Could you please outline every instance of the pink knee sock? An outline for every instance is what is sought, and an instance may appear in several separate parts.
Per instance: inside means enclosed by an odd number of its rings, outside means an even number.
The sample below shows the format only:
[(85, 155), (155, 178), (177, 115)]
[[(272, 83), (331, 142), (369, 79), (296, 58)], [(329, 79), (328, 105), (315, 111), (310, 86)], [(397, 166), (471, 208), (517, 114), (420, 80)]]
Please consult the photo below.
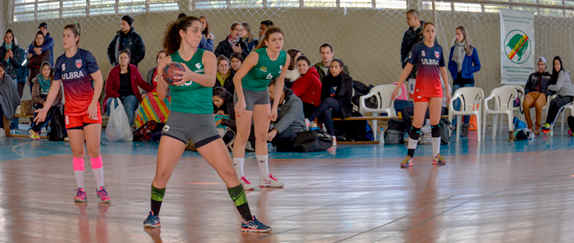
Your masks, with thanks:
[(84, 172), (85, 168), (84, 163), (84, 159), (82, 158), (75, 158), (74, 156), (73, 161), (73, 166), (76, 179), (77, 183), (77, 185), (79, 188), (83, 188), (84, 186)]
[(98, 189), (103, 186), (104, 186), (103, 165), (101, 155), (99, 157), (90, 159), (93, 172), (97, 183)]

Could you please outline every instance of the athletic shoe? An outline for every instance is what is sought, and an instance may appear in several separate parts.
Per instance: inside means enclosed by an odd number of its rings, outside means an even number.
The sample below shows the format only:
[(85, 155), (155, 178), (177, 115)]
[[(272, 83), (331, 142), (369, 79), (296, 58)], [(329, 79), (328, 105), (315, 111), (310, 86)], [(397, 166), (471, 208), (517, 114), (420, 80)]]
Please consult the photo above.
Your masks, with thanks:
[(248, 180), (247, 180), (244, 176), (240, 178), (240, 182), (243, 187), (244, 190), (254, 190), (255, 188), (255, 186)]
[(446, 163), (443, 157), (439, 154), (437, 154), (433, 159), (432, 164), (435, 165), (446, 165)]
[(39, 134), (32, 130), (29, 130), (29, 137), (33, 140), (40, 140), (40, 138)]
[(307, 128), (309, 128), (310, 124), (311, 123), (309, 119), (305, 118), (305, 123)]
[(337, 146), (337, 140), (335, 136), (333, 136), (333, 139), (332, 146)]
[(574, 136), (571, 130), (572, 129), (568, 129), (568, 135), (570, 136)]
[(106, 187), (101, 186), (97, 191), (97, 195), (100, 200), (101, 203), (111, 203), (111, 200), (105, 188)]
[(401, 168), (405, 168), (412, 167), (413, 165), (413, 161), (414, 161), (412, 157), (408, 155), (407, 156), (405, 159), (400, 165)]
[(242, 232), (248, 232), (265, 233), (270, 232), (272, 231), (271, 227), (268, 226), (258, 221), (254, 215), (252, 221), (245, 222), (245, 219), (242, 220), (241, 229)]
[(75, 202), (81, 202), (79, 203), (87, 202), (87, 195), (84, 189), (80, 187), (76, 190), (77, 192), (77, 194), (74, 199)]
[(281, 188), (285, 185), (281, 182), (280, 182), (270, 174), (269, 173), (269, 177), (265, 178), (260, 178), (259, 183), (260, 183), (260, 187), (270, 187), (277, 188)]
[(550, 132), (551, 124), (547, 123), (541, 127), (541, 129), (543, 133), (548, 134)]
[(143, 223), (145, 228), (156, 228), (161, 227), (161, 225), (159, 217), (154, 215), (152, 210), (149, 214), (148, 216), (144, 221)]

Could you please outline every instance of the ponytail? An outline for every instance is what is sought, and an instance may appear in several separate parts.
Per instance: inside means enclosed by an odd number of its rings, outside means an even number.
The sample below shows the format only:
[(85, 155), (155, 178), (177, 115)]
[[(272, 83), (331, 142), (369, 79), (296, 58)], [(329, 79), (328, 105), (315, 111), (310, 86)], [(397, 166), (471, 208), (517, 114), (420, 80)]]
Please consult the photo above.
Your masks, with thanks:
[(64, 30), (67, 29), (71, 30), (73, 32), (74, 36), (74, 37), (79, 36), (78, 41), (76, 41), (76, 46), (79, 47), (81, 35), (81, 27), (80, 23), (75, 23), (73, 24), (69, 24), (64, 27)]

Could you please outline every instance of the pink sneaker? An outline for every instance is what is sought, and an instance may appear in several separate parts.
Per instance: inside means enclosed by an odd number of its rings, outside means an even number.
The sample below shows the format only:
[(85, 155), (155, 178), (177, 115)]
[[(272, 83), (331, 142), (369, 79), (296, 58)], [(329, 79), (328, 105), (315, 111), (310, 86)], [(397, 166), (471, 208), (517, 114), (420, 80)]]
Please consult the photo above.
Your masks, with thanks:
[(82, 202), (87, 202), (87, 195), (84, 189), (80, 187), (75, 191), (77, 191), (77, 195), (74, 197), (74, 201), (77, 202), (84, 203)]
[(254, 190), (255, 188), (255, 186), (251, 184), (252, 183), (248, 180), (244, 177), (244, 176), (240, 178), (240, 182), (243, 187), (244, 191), (250, 190)]
[(265, 187), (280, 188), (284, 187), (284, 185), (281, 181), (280, 183), (276, 178), (274, 178), (272, 174), (268, 174), (270, 175), (266, 178), (260, 178), (260, 187)]
[(571, 130), (572, 129), (568, 129), (568, 135), (570, 136), (574, 136)]
[(101, 203), (111, 203), (111, 200), (105, 188), (106, 187), (101, 186), (97, 191), (97, 195), (100, 200)]

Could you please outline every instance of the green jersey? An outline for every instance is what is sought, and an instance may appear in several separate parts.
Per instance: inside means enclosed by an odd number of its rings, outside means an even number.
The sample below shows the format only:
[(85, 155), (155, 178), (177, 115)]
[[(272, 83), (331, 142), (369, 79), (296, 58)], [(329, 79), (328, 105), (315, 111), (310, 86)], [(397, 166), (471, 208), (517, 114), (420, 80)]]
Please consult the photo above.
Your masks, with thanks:
[[(205, 87), (193, 81), (189, 81), (181, 86), (170, 86), (172, 98), (171, 99), (171, 110), (177, 112), (200, 114), (213, 114), (212, 93), (212, 87)], [(205, 50), (198, 48), (190, 61), (184, 61), (177, 51), (170, 55), (173, 62), (185, 63), (191, 71), (200, 74), (204, 74), (204, 66), (202, 60)]]
[(285, 51), (281, 51), (277, 59), (273, 61), (270, 59), (267, 53), (267, 48), (261, 48), (253, 52), (258, 53), (259, 58), (257, 63), (247, 74), (242, 80), (242, 84), (243, 88), (253, 91), (261, 91), (265, 90), (268, 86), (270, 81), (279, 77), (282, 69), (286, 62), (287, 57), (287, 53)]

